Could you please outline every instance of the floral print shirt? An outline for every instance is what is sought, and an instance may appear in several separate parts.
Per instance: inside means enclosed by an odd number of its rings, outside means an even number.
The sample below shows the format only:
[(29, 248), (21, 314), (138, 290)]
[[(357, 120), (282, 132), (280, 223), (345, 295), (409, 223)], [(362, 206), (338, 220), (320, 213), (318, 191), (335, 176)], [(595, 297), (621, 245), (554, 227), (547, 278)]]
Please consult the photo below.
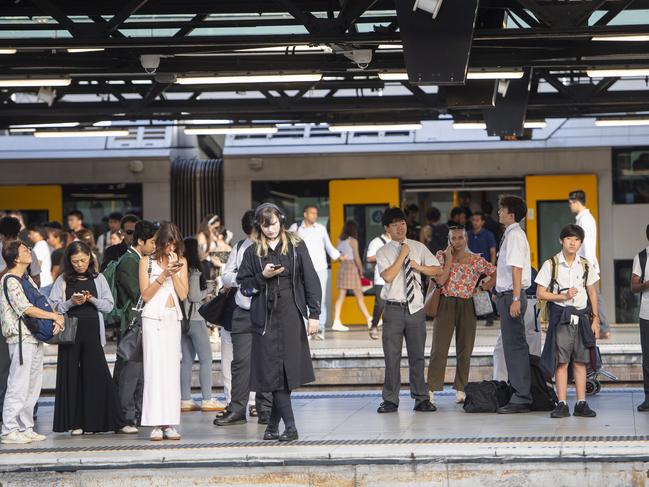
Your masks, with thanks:
[[(469, 262), (464, 264), (453, 262), (448, 279), (442, 287), (441, 291), (442, 295), (449, 297), (455, 297), (465, 299), (471, 298), (479, 279), (482, 274), (492, 275), (497, 268), (478, 254), (470, 254)], [(445, 255), (443, 251), (439, 251), (436, 256), (442, 266), (445, 266)]]
[[(38, 343), (24, 324), (20, 324), (20, 318), (28, 308), (33, 306), (28, 300), (24, 292), (21, 284), (17, 279), (13, 278), (8, 279), (8, 274), (5, 274), (0, 282), (0, 321), (2, 325), (2, 333), (8, 344), (14, 344), (19, 342), (19, 332), (18, 327), (22, 325), (22, 341), (26, 343)], [(7, 301), (5, 294), (5, 287), (6, 287), (10, 302)]]

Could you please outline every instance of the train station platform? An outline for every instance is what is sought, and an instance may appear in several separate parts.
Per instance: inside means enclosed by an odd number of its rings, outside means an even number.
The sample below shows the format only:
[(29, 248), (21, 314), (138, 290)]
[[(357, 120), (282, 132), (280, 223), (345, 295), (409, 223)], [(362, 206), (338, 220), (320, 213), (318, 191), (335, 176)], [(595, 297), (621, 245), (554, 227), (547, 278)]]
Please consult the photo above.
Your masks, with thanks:
[(73, 486), (204, 485), (316, 485), (320, 486), (403, 485), (456, 486), (499, 485), (623, 486), (644, 485), (649, 457), (649, 413), (638, 413), (635, 408), (645, 397), (639, 388), (608, 388), (588, 400), (599, 415), (594, 419), (578, 418), (551, 419), (546, 412), (502, 416), (495, 414), (468, 414), (456, 403), (451, 389), (437, 395), (438, 411), (431, 413), (413, 412), (413, 399), (403, 390), (399, 412), (391, 414), (376, 414), (376, 408), (381, 400), (379, 391), (325, 392), (296, 391), (294, 405), (300, 440), (286, 444), (261, 440), (264, 429), (254, 418), (246, 424), (221, 428), (212, 425), (213, 414), (197, 412), (182, 414), (181, 441), (150, 442), (147, 427), (137, 435), (97, 434), (78, 437), (51, 433), (53, 401), (47, 397), (41, 400), (36, 430), (49, 436), (44, 442), (18, 446), (3, 445), (0, 449), (0, 484), (5, 485)]

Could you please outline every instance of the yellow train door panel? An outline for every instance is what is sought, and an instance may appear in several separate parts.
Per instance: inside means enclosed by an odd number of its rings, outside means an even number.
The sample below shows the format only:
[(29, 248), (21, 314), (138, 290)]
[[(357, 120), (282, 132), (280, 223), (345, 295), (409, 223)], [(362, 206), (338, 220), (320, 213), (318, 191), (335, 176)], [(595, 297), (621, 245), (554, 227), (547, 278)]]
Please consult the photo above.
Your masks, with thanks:
[(61, 186), (55, 185), (22, 185), (20, 186), (0, 186), (0, 210), (19, 210), (25, 212), (39, 212), (39, 214), (47, 212), (47, 216), (40, 223), (44, 221), (62, 221), (63, 202)]
[(528, 207), (528, 215), (526, 221), (526, 231), (530, 245), (532, 265), (538, 269), (543, 262), (560, 250), (559, 237), (560, 229), (567, 224), (575, 222), (575, 216), (571, 214), (568, 205), (568, 194), (576, 189), (585, 191), (587, 205), (594, 217), (598, 222), (598, 199), (597, 176), (593, 174), (581, 174), (567, 175), (556, 175), (530, 176), (525, 177), (526, 202)]
[[(373, 179), (333, 180), (329, 182), (330, 205), (330, 226), (332, 242), (336, 245), (346, 219), (354, 219), (359, 224), (359, 251), (361, 259), (365, 264), (365, 255), (368, 243), (384, 231), (379, 218), (387, 207), (399, 206), (400, 196), (400, 188), (399, 179)], [(341, 317), (341, 321), (345, 324), (360, 324), (367, 325), (366, 321), (359, 309), (353, 295), (348, 295), (344, 301)], [(338, 294), (336, 279), (340, 266), (337, 262), (332, 265), (332, 303), (334, 303)], [(366, 305), (371, 315), (374, 303), (374, 297), (371, 289), (365, 292), (364, 299)]]

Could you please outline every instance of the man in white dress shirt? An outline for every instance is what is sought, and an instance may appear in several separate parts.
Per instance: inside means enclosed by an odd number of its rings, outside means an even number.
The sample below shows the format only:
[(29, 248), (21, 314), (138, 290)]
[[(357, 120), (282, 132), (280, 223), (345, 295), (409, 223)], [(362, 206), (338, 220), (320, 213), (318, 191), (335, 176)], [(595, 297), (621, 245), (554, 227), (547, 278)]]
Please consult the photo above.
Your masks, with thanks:
[(527, 208), (523, 200), (517, 196), (507, 195), (500, 198), (499, 221), (505, 228), (497, 261), (497, 280), (495, 288), (497, 310), (500, 316), (502, 341), (509, 380), (514, 391), (509, 403), (497, 410), (500, 414), (523, 413), (530, 412), (530, 406), (532, 402), (529, 352), (524, 321), (524, 317), (527, 307), (527, 301), (525, 291), (531, 284), (531, 271), (530, 250), (526, 235), (520, 225), (521, 220), (526, 216)]
[[(341, 261), (345, 259), (332, 243), (325, 227), (317, 222), (318, 216), (318, 208), (314, 205), (308, 205), (304, 208), (303, 217), (303, 221), (299, 226), (295, 222), (288, 231), (296, 233), (305, 243), (321, 284), (322, 294), (321, 312), (319, 319), (319, 331), (314, 339), (324, 340), (325, 327), (327, 319), (327, 312), (326, 299), (328, 288), (328, 278), (329, 272), (328, 268), (327, 255), (334, 261), (340, 259)], [(334, 324), (332, 329), (338, 331), (348, 331), (349, 328), (341, 324)]]
[(385, 372), (382, 396), (383, 401), (377, 410), (378, 413), (392, 413), (398, 411), (400, 386), (400, 369), (403, 341), (405, 336), (409, 367), (409, 377), (411, 396), (415, 401), (414, 411), (427, 412), (435, 411), (437, 407), (429, 400), (428, 387), (424, 377), (426, 328), (422, 282), (422, 276), (435, 277), (441, 273), (440, 263), (425, 245), (418, 241), (405, 238), (408, 230), (405, 213), (399, 208), (390, 208), (384, 212), (382, 220), (385, 230), (392, 239), (378, 250), (376, 256), (377, 265), (380, 275), (385, 282), (381, 295), (385, 305), (383, 315), (384, 324), (382, 338), (385, 366)]
[[(585, 238), (578, 255), (587, 259), (594, 270), (599, 276), (600, 270), (596, 252), (597, 246), (597, 224), (590, 210), (585, 206), (586, 202), (586, 196), (584, 190), (576, 190), (571, 192), (568, 197), (569, 208), (571, 212), (576, 215), (576, 224), (584, 230)], [(610, 334), (608, 321), (603, 309), (604, 305), (600, 288), (597, 286), (597, 293), (600, 324), (600, 338), (605, 339), (610, 338)]]

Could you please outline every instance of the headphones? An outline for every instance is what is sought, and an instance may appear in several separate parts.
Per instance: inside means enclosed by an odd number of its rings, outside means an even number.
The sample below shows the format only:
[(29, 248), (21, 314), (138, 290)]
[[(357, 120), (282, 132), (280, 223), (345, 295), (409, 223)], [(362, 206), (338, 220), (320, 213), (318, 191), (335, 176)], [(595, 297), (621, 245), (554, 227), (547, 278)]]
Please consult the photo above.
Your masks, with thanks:
[(270, 209), (274, 211), (278, 214), (278, 218), (281, 226), (284, 226), (286, 220), (286, 216), (284, 212), (276, 205), (272, 203), (263, 203), (255, 209), (255, 226), (259, 228), (261, 227), (261, 223), (262, 213), (264, 209)]

